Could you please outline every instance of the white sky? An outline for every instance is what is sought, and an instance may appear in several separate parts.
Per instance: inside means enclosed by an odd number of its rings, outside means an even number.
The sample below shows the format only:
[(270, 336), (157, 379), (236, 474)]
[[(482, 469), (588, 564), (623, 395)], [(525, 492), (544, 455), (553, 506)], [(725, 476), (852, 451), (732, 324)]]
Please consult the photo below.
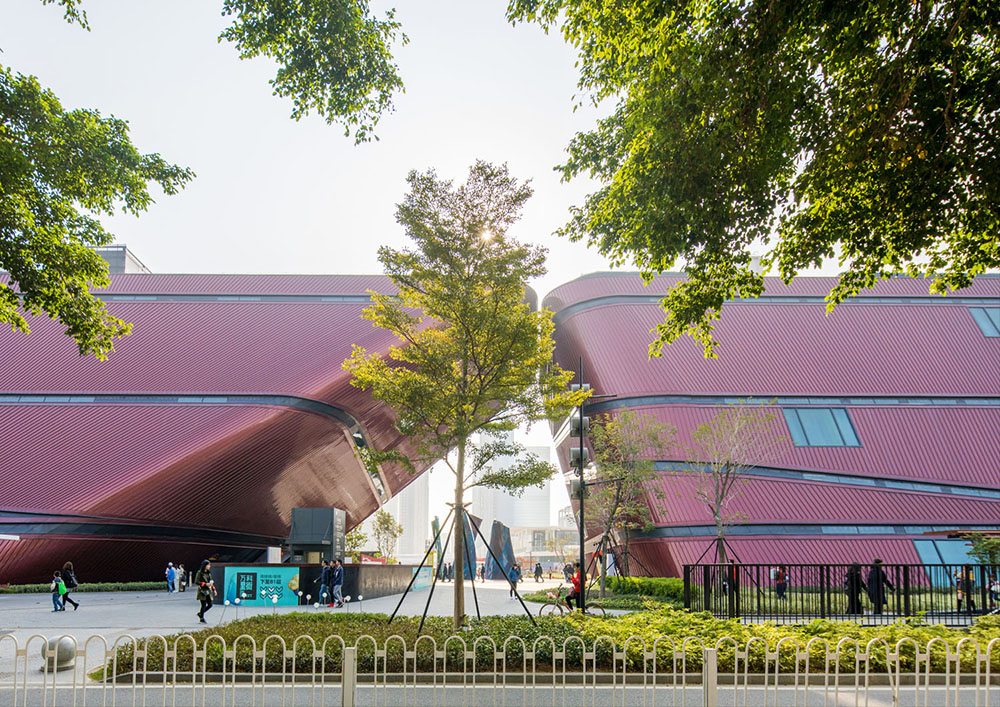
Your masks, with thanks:
[[(314, 117), (293, 122), (290, 102), (272, 96), (268, 82), (274, 67), (268, 60), (240, 61), (232, 45), (215, 40), (227, 22), (220, 16), (221, 0), (83, 0), (92, 31), (64, 23), (60, 9), (34, 0), (5, 0), (0, 27), (0, 62), (22, 73), (35, 75), (69, 108), (87, 107), (128, 120), (137, 147), (194, 170), (198, 177), (179, 195), (164, 197), (141, 217), (122, 216), (107, 220), (110, 230), (155, 272), (379, 273), (378, 245), (403, 246), (406, 240), (394, 219), (395, 205), (406, 192), (405, 176), (410, 169), (436, 168), (440, 175), (461, 180), (475, 158), (508, 163), (515, 176), (531, 179), (536, 192), (512, 235), (550, 248), (549, 275), (532, 284), (540, 295), (577, 275), (607, 268), (604, 259), (593, 251), (550, 234), (566, 221), (569, 205), (580, 202), (592, 185), (582, 181), (562, 185), (554, 172), (572, 135), (593, 125), (596, 113), (587, 107), (573, 112), (575, 84), (574, 55), (558, 35), (547, 36), (534, 26), (512, 27), (504, 21), (505, 0), (444, 0), (399, 2), (398, 17), (411, 41), (395, 53), (407, 89), (377, 129), (380, 142), (355, 146), (341, 128)], [(376, 1), (379, 12), (390, 4)]]
[[(129, 121), (132, 140), (142, 152), (158, 152), (167, 160), (193, 169), (198, 176), (177, 196), (159, 196), (155, 205), (140, 217), (118, 216), (104, 222), (153, 272), (272, 273), (379, 273), (378, 246), (403, 247), (407, 241), (394, 219), (395, 205), (405, 195), (407, 171), (434, 167), (440, 175), (461, 181), (476, 158), (508, 163), (515, 176), (532, 180), (535, 193), (511, 235), (549, 248), (549, 274), (532, 284), (540, 295), (580, 274), (608, 268), (605, 260), (593, 250), (552, 235), (594, 184), (581, 180), (563, 185), (554, 171), (574, 133), (592, 128), (597, 114), (589, 106), (573, 111), (576, 76), (573, 52), (558, 35), (547, 36), (534, 26), (511, 27), (503, 18), (507, 0), (446, 0), (398, 2), (397, 14), (411, 42), (395, 52), (407, 93), (397, 96), (395, 112), (384, 117), (377, 130), (380, 141), (356, 146), (339, 127), (312, 116), (297, 122), (290, 119), (291, 103), (270, 94), (273, 66), (268, 60), (240, 61), (231, 45), (215, 40), (227, 23), (220, 15), (222, 0), (84, 0), (91, 32), (63, 22), (61, 9), (33, 0), (5, 0), (0, 29), (0, 64), (36, 77), (56, 94), (65, 108), (91, 108)], [(446, 471), (431, 474), (432, 514), (444, 515), (444, 500), (451, 497), (451, 474)], [(548, 444), (547, 425), (537, 425), (525, 442)], [(553, 514), (569, 500), (557, 483), (552, 504)], [(390, 6), (386, 1), (373, 3), (378, 12)]]

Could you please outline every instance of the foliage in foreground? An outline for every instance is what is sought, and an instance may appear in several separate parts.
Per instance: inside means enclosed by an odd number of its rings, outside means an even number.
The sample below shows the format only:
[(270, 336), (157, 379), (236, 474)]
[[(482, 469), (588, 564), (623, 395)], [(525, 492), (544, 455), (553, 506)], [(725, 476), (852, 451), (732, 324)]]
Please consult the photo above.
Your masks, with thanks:
[(932, 277), (931, 291), (941, 293), (967, 286), (975, 276), (1000, 265), (1000, 149), (1000, 5), (992, 0), (928, 0), (921, 2), (801, 2), (797, 0), (666, 0), (659, 2), (612, 3), (601, 0), (511, 0), (508, 18), (559, 30), (579, 52), (579, 88), (596, 101), (615, 102), (615, 112), (572, 140), (562, 172), (565, 179), (583, 175), (602, 183), (563, 230), (575, 239), (585, 239), (615, 264), (633, 263), (648, 279), (685, 261), (687, 276), (660, 301), (666, 319), (656, 327), (653, 354), (685, 334), (693, 335), (713, 356), (712, 324), (727, 299), (760, 296), (765, 280), (752, 266), (751, 255), (763, 242), (768, 260), (786, 282), (824, 259), (838, 257), (841, 273), (828, 298), (828, 308), (896, 273)]
[[(765, 645), (773, 652), (781, 639), (793, 639), (804, 651), (809, 640), (817, 639), (809, 648), (810, 668), (822, 671), (826, 658), (825, 645), (833, 652), (841, 640), (847, 639), (838, 658), (831, 657), (831, 669), (854, 672), (857, 652), (873, 640), (883, 643), (870, 650), (870, 672), (886, 672), (888, 649), (904, 638), (912, 642), (900, 648), (901, 670), (913, 670), (915, 645), (924, 649), (932, 639), (940, 639), (929, 649), (932, 672), (945, 670), (945, 644), (954, 649), (962, 638), (974, 638), (985, 652), (988, 642), (1000, 636), (1000, 617), (983, 617), (967, 631), (929, 624), (915, 619), (877, 627), (863, 627), (851, 622), (817, 621), (801, 626), (750, 624), (666, 608), (607, 619), (576, 614), (559, 617), (537, 617), (534, 624), (525, 616), (494, 616), (470, 620), (466, 629), (456, 636), (449, 617), (428, 617), (423, 633), (418, 636), (419, 617), (397, 618), (391, 625), (384, 614), (356, 614), (294, 613), (271, 616), (258, 616), (189, 634), (139, 640), (148, 652), (146, 670), (164, 669), (164, 644), (177, 649), (176, 671), (191, 670), (191, 645), (205, 646), (208, 672), (223, 670), (223, 640), (227, 649), (235, 646), (235, 671), (250, 672), (253, 668), (252, 638), (264, 654), (264, 667), (269, 673), (286, 670), (336, 672), (341, 671), (342, 644), (358, 647), (358, 671), (373, 671), (375, 644), (386, 649), (386, 670), (399, 671), (403, 666), (403, 646), (416, 649), (416, 669), (432, 670), (434, 647), (445, 650), (448, 671), (463, 671), (462, 656), (466, 647), (475, 653), (476, 670), (503, 670), (505, 666), (494, 658), (494, 646), (505, 653), (507, 670), (520, 670), (525, 650), (534, 647), (537, 669), (551, 669), (553, 649), (565, 649), (567, 670), (580, 669), (583, 645), (594, 647), (598, 668), (611, 669), (611, 642), (620, 647), (633, 636), (625, 650), (629, 670), (642, 670), (643, 646), (654, 652), (661, 670), (671, 667), (674, 654), (688, 637), (687, 670), (700, 670), (701, 644), (713, 645), (724, 636), (745, 647), (750, 639), (760, 639), (749, 648), (749, 671), (763, 672)], [(107, 674), (127, 675), (132, 669), (135, 648), (130, 644), (117, 649), (117, 671), (109, 662)], [(782, 671), (795, 669), (795, 645), (787, 640), (778, 652)], [(734, 663), (733, 642), (719, 645), (720, 672), (732, 672)], [(960, 653), (962, 670), (976, 670), (976, 650), (967, 644)], [(992, 652), (993, 669), (1000, 669), (1000, 649)], [(295, 659), (282, 659), (285, 646), (294, 653)], [(314, 646), (323, 652), (322, 660), (313, 658)], [(103, 677), (99, 669), (91, 677)]]
[[(117, 582), (95, 583), (82, 583), (72, 590), (74, 594), (81, 592), (109, 592), (132, 591), (145, 591), (162, 590), (165, 586), (165, 581), (157, 581), (155, 582)], [(29, 584), (0, 586), (0, 594), (50, 593), (50, 583), (42, 584)]]

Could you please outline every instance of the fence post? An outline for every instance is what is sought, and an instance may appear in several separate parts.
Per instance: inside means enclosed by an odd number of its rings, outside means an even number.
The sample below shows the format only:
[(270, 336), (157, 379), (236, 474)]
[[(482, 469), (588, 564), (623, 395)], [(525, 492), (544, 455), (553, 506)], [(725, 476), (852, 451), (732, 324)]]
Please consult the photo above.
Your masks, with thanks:
[(342, 697), (342, 707), (355, 707), (356, 688), (357, 666), (356, 647), (345, 647), (343, 651), (341, 691)]
[(987, 566), (980, 564), (978, 568), (980, 572), (980, 609), (978, 613), (982, 615), (989, 613), (988, 593), (989, 585), (989, 577), (987, 571)]
[(704, 605), (702, 609), (715, 613), (713, 601), (713, 588), (711, 583), (712, 581), (709, 564), (708, 565), (703, 566), (703, 601)]
[(703, 694), (703, 707), (718, 707), (718, 650), (715, 648), (704, 648), (703, 653), (702, 680)]
[(691, 610), (691, 590), (690, 583), (691, 577), (690, 575), (691, 565), (684, 565), (683, 576), (684, 587), (683, 591), (684, 609)]
[(827, 618), (829, 601), (829, 565), (825, 565), (820, 568), (820, 602), (821, 618)]
[(912, 616), (911, 605), (911, 589), (909, 571), (909, 566), (905, 564), (902, 568), (902, 580), (903, 602), (903, 610), (906, 617)]

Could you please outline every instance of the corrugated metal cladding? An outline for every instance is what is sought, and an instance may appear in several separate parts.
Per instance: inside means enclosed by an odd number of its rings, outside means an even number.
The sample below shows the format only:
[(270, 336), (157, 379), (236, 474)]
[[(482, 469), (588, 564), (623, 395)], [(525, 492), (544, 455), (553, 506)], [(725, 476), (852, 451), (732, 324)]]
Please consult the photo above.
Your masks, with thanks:
[[(1000, 436), (1000, 410), (990, 407), (849, 406), (848, 413), (862, 447), (802, 447), (794, 446), (780, 408), (766, 406), (760, 412), (771, 417), (770, 427), (776, 440), (773, 455), (763, 464), (785, 469), (832, 472), (874, 478), (926, 481), (964, 486), (995, 487), (1000, 479), (994, 443)], [(631, 409), (677, 428), (676, 444), (671, 461), (686, 459), (685, 449), (691, 446), (691, 431), (711, 421), (718, 409), (711, 406), (677, 405), (639, 406)]]
[[(768, 537), (754, 538), (733, 537), (726, 540), (742, 563), (767, 565), (788, 564), (849, 564), (854, 562), (869, 563), (878, 558), (888, 563), (921, 564), (920, 559), (911, 540), (906, 538), (880, 537), (864, 537), (848, 539), (823, 537), (809, 538)], [(629, 549), (640, 560), (629, 568), (642, 573), (642, 565), (649, 567), (663, 567), (673, 576), (681, 576), (684, 564), (710, 563), (715, 561), (710, 538), (676, 540), (670, 543), (640, 539), (632, 541)]]
[(650, 330), (662, 321), (662, 311), (653, 303), (617, 303), (579, 311), (558, 322), (557, 360), (576, 371), (579, 354), (583, 353), (585, 374), (598, 390), (616, 392), (619, 397), (662, 394), (769, 395), (1000, 395), (1000, 355), (998, 339), (984, 337), (965, 305), (856, 305), (837, 308), (828, 317), (822, 304), (755, 303), (726, 305), (715, 330), (719, 358), (706, 360), (700, 343), (683, 336), (658, 358), (649, 359)]
[[(873, 479), (923, 481), (922, 492), (788, 479), (753, 478), (733, 506), (744, 514), (741, 522), (811, 526), (813, 532), (757, 538), (732, 537), (741, 559), (752, 562), (866, 562), (879, 555), (888, 561), (919, 562), (910, 536), (820, 536), (820, 526), (841, 524), (921, 526), (1000, 525), (1000, 500), (935, 493), (934, 483), (993, 489), (1000, 487), (1000, 458), (996, 453), (1000, 420), (1000, 339), (985, 337), (969, 313), (969, 304), (955, 298), (993, 298), (1000, 307), (1000, 277), (984, 277), (951, 298), (927, 298), (927, 282), (901, 278), (880, 282), (867, 296), (920, 299), (887, 301), (860, 298), (827, 314), (821, 302), (790, 303), (777, 299), (727, 303), (715, 328), (719, 359), (705, 359), (700, 344), (686, 337), (665, 348), (661, 358), (648, 358), (649, 333), (664, 316), (656, 304), (639, 301), (601, 301), (602, 296), (662, 294), (677, 278), (659, 278), (647, 289), (634, 274), (599, 274), (570, 282), (552, 292), (544, 302), (557, 311), (556, 358), (563, 367), (575, 370), (582, 355), (585, 379), (598, 392), (618, 395), (609, 408), (628, 406), (677, 427), (677, 448), (667, 461), (684, 461), (692, 430), (711, 419), (717, 410), (709, 401), (636, 400), (650, 396), (719, 396), (765, 400), (777, 396), (801, 398), (800, 406), (847, 407), (860, 447), (795, 447), (779, 408), (771, 408), (773, 434), (783, 438), (762, 465), (798, 471), (832, 472)], [(665, 475), (661, 484), (666, 500), (648, 496), (658, 526), (705, 526), (708, 516), (689, 482)], [(655, 572), (676, 573), (685, 562), (694, 562), (711, 538), (644, 538), (639, 545)], [(769, 279), (768, 296), (824, 296), (835, 280), (828, 278), (800, 278), (788, 289)], [(837, 398), (896, 397), (907, 404), (847, 403)], [(567, 469), (566, 442), (560, 450), (559, 459)], [(558, 311), (580, 303), (561, 317)]]
[[(149, 540), (174, 546), (172, 561), (240, 550), (218, 533), (221, 529), (256, 537), (256, 548), (287, 536), (291, 507), (334, 506), (346, 509), (351, 527), (378, 508), (376, 491), (355, 455), (348, 429), (333, 417), (290, 408), (217, 403), (210, 405), (87, 404), (65, 401), (61, 404), (0, 404), (0, 527), (19, 527), (26, 538), (16, 512), (49, 514), (48, 534), (63, 529), (75, 539), (62, 541), (59, 566), (68, 559), (87, 567), (90, 578), (158, 578), (170, 549), (137, 555), (120, 575), (114, 548), (137, 546), (134, 541), (109, 536), (108, 518), (120, 519), (149, 528)], [(385, 352), (395, 340), (359, 317), (366, 302), (152, 301), (110, 301), (109, 310), (134, 324), (134, 334), (120, 341), (106, 363), (82, 357), (57, 324), (43, 317), (31, 320), (32, 334), (0, 333), (0, 394), (172, 394), (217, 397), (233, 394), (291, 395), (330, 403), (358, 419), (369, 442), (379, 449), (406, 444), (392, 426), (393, 414), (350, 385), (342, 364), (355, 343), (372, 352)], [(390, 291), (385, 278), (370, 276), (248, 276), (116, 275), (109, 291), (136, 294), (363, 295), (366, 289)], [(0, 551), (2, 581), (44, 580), (54, 570), (49, 555), (31, 550), (53, 544), (22, 542)], [(384, 469), (388, 491), (395, 494), (413, 480), (406, 471), (388, 464)], [(99, 520), (79, 525), (65, 514), (93, 515)], [(189, 538), (192, 533), (205, 536), (203, 546)]]
[[(683, 276), (676, 273), (666, 273), (657, 277), (648, 285), (644, 286), (641, 278), (636, 272), (601, 272), (581, 277), (559, 286), (547, 294), (543, 300), (543, 305), (556, 313), (570, 305), (598, 298), (619, 295), (662, 296), (672, 287), (683, 280)], [(765, 294), (771, 296), (798, 296), (825, 297), (838, 281), (833, 277), (799, 277), (789, 285), (785, 285), (778, 277), (767, 277), (765, 281)], [(928, 297), (930, 281), (903, 277), (880, 281), (871, 289), (863, 291), (858, 297), (874, 296), (881, 297)], [(981, 276), (970, 287), (953, 293), (959, 297), (1000, 297), (1000, 276)]]

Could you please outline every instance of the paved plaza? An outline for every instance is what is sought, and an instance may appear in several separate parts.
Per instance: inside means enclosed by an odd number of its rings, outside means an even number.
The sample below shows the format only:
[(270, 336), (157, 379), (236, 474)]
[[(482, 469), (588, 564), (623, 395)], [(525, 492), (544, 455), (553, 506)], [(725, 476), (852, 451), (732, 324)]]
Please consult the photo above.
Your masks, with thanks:
[[(101, 634), (111, 639), (124, 634), (139, 636), (199, 630), (203, 627), (196, 616), (199, 607), (194, 590), (169, 594), (164, 591), (88, 593), (82, 592), (71, 595), (82, 605), (78, 611), (53, 612), (50, 594), (0, 595), (0, 633), (14, 634), (20, 641), (35, 633), (50, 636), (64, 634), (79, 637)], [(370, 612), (391, 614), (399, 601), (401, 594), (360, 602), (354, 597), (343, 609), (323, 608), (317, 609), (312, 606), (264, 608), (239, 608), (217, 604), (205, 615), (209, 626), (257, 615), (300, 611), (338, 613)], [(475, 583), (481, 615), (523, 614), (524, 610), (516, 599), (509, 598), (509, 584), (498, 579)], [(453, 583), (438, 583), (435, 588), (428, 613), (434, 616), (451, 616), (454, 591)], [(422, 589), (408, 593), (400, 609), (400, 615), (421, 616), (431, 590)], [(559, 580), (546, 580), (541, 583), (530, 580), (519, 583), (519, 591), (525, 593), (558, 586)], [(472, 588), (466, 582), (466, 612), (474, 618), (476, 611)], [(526, 602), (527, 606), (536, 616), (541, 604)]]

